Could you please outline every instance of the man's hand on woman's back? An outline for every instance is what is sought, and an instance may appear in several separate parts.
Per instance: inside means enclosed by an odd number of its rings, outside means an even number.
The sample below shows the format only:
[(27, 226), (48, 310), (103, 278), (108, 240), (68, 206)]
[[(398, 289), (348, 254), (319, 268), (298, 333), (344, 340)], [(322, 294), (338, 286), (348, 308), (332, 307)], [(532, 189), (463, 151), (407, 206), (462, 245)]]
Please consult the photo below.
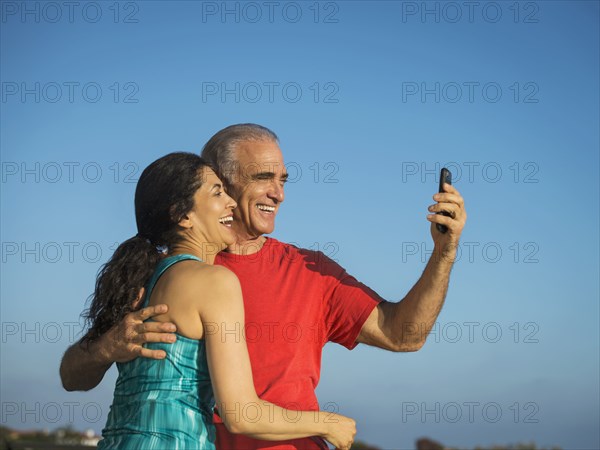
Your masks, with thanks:
[[(98, 385), (106, 372), (114, 362), (127, 362), (139, 357), (158, 359), (165, 359), (166, 353), (162, 350), (152, 350), (144, 347), (145, 343), (156, 342), (174, 343), (176, 339), (175, 333), (176, 329), (174, 324), (166, 322), (146, 321), (148, 319), (167, 312), (169, 306), (160, 304), (134, 311), (126, 315), (120, 323), (116, 324), (96, 341), (85, 345), (77, 342), (68, 349), (63, 357), (60, 368), (60, 375), (63, 386), (67, 391), (82, 390), (90, 390)], [(144, 296), (144, 289), (142, 288), (134, 306), (138, 307)]]

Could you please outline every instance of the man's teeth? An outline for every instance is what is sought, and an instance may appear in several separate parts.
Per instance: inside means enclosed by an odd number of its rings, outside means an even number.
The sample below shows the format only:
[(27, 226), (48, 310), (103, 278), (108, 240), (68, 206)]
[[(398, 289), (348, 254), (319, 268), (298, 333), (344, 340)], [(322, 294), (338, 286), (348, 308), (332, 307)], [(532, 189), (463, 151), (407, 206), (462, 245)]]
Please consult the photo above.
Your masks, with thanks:
[(270, 206), (260, 204), (256, 206), (258, 207), (257, 208), (263, 211), (272, 212), (274, 212), (276, 207)]
[(219, 222), (223, 224), (230, 223), (233, 221), (233, 217), (231, 216), (227, 216), (229, 217), (223, 217), (219, 219)]

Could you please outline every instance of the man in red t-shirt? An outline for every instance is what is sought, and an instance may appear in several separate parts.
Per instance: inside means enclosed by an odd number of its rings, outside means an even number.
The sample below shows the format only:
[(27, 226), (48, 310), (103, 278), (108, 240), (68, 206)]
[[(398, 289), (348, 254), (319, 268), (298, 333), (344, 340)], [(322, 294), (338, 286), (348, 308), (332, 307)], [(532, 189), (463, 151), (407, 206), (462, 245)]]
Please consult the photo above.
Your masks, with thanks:
[[(445, 192), (434, 196), (435, 203), (429, 207), (434, 250), (420, 279), (400, 302), (387, 302), (347, 273), (344, 269), (321, 253), (298, 248), (264, 236), (273, 232), (276, 215), (283, 200), (287, 174), (277, 137), (272, 131), (256, 124), (240, 124), (225, 128), (212, 137), (203, 149), (202, 156), (214, 165), (228, 187), (228, 192), (237, 202), (233, 223), (238, 239), (236, 244), (217, 256), (215, 262), (231, 269), (239, 277), (244, 298), (246, 323), (234, 330), (219, 329), (218, 324), (212, 332), (244, 335), (247, 341), (257, 394), (264, 399), (289, 409), (319, 410), (314, 390), (319, 380), (322, 347), (330, 340), (351, 349), (363, 343), (398, 352), (415, 351), (421, 348), (441, 309), (445, 297), (458, 243), (466, 218), (463, 199), (455, 188), (445, 184)], [(173, 342), (173, 324), (143, 320), (166, 311), (166, 305), (157, 305), (130, 314), (97, 341), (84, 348), (76, 343), (67, 350), (61, 364), (61, 379), (66, 390), (89, 390), (97, 385), (113, 362), (124, 362), (136, 357), (165, 358), (164, 352), (143, 348), (145, 342)], [(228, 433), (216, 414), (217, 446), (221, 449), (259, 449), (282, 450), (327, 448), (322, 440), (314, 438), (280, 442), (262, 441)], [(448, 231), (441, 234), (435, 227), (436, 222), (446, 226)], [(217, 414), (239, 414), (241, 411), (221, 411)], [(445, 210), (450, 216), (434, 214)]]
[[(380, 300), (376, 294), (344, 271), (340, 266), (321, 253), (297, 248), (270, 238), (262, 238), (258, 252), (247, 254), (221, 253), (214, 262), (230, 268), (238, 276), (242, 289), (245, 307), (245, 322), (243, 333), (246, 339), (252, 367), (254, 383), (258, 397), (289, 409), (300, 410), (320, 410), (315, 393), (320, 376), (321, 351), (326, 342), (331, 341), (339, 343), (350, 349), (356, 347), (356, 338), (363, 324)], [(221, 449), (249, 449), (264, 448), (290, 449), (294, 448), (311, 449), (326, 448), (320, 439), (299, 439), (277, 447), (274, 442), (260, 441), (242, 435), (229, 433), (216, 415), (217, 447)], [(242, 333), (241, 326), (239, 330), (213, 330), (225, 338), (233, 333)]]

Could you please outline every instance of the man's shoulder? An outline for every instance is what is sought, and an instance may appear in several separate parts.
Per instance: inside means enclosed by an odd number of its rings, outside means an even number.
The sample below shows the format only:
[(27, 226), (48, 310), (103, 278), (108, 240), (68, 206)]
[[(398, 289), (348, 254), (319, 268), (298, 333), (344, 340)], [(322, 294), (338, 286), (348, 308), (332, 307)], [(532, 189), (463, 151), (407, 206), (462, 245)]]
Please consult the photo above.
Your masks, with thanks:
[(308, 269), (315, 274), (328, 275), (337, 274), (344, 269), (326, 253), (337, 252), (337, 248), (323, 248), (324, 252), (319, 249), (302, 248), (297, 243), (281, 241), (272, 237), (266, 237), (264, 244), (258, 252), (245, 255), (239, 255), (231, 253), (220, 253), (215, 260), (215, 264), (227, 266), (237, 274), (249, 268), (252, 273), (257, 266), (264, 270), (278, 270), (283, 267), (288, 271), (300, 271)]
[(281, 258), (304, 265), (309, 265), (313, 267), (318, 266), (329, 270), (340, 267), (338, 263), (327, 255), (325, 250), (336, 251), (338, 250), (336, 248), (330, 249), (331, 248), (315, 249), (305, 248), (301, 247), (295, 243), (286, 243), (273, 238), (268, 238), (267, 242), (269, 246), (271, 255), (280, 255)]
[(283, 242), (271, 237), (268, 237), (266, 243), (265, 243), (271, 251), (275, 252), (288, 253), (310, 255), (315, 255), (322, 252), (309, 249), (303, 248), (295, 243), (291, 242)]

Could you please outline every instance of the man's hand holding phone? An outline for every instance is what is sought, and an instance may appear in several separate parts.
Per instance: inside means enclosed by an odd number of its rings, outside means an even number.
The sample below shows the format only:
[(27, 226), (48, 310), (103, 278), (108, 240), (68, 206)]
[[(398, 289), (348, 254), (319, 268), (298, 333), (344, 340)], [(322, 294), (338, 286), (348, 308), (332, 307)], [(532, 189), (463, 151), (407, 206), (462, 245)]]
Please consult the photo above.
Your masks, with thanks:
[(449, 257), (453, 260), (456, 255), (456, 251), (460, 237), (466, 221), (467, 216), (464, 205), (464, 201), (461, 195), (451, 184), (451, 174), (448, 169), (442, 168), (440, 175), (439, 192), (432, 197), (437, 203), (431, 205), (428, 209), (430, 213), (426, 218), (432, 223), (431, 228), (431, 232), (434, 242), (434, 252), (439, 251), (442, 256)]

